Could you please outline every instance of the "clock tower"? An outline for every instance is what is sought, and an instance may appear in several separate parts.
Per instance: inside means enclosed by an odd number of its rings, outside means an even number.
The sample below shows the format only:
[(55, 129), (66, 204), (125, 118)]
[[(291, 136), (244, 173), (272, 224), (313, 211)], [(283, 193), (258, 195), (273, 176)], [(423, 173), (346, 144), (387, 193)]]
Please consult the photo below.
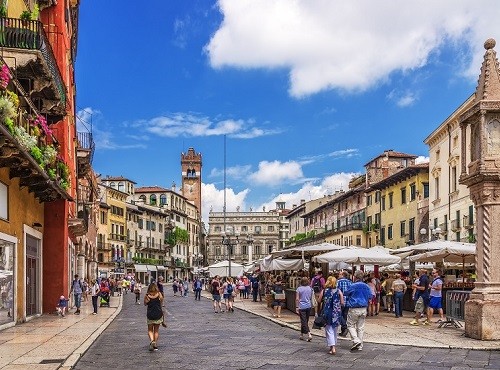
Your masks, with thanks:
[(196, 153), (193, 147), (188, 149), (187, 153), (181, 153), (182, 184), (182, 195), (195, 204), (198, 209), (199, 214), (201, 214), (201, 181), (202, 157), (201, 153)]

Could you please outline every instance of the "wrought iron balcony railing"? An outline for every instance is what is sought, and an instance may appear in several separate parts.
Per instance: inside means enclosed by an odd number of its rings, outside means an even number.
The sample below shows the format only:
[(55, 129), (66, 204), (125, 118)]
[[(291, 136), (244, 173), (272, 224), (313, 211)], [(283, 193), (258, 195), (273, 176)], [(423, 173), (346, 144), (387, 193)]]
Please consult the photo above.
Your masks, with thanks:
[[(2, 17), (0, 20), (0, 46), (7, 48), (39, 51), (42, 56), (47, 68), (50, 72), (56, 94), (55, 98), (61, 102), (58, 105), (57, 114), (66, 115), (66, 88), (64, 83), (52, 48), (45, 32), (42, 22), (35, 20), (24, 20), (13, 18)], [(17, 73), (19, 78), (26, 78), (27, 71)], [(19, 70), (21, 66), (16, 66), (16, 74)], [(49, 114), (51, 112), (42, 112)]]

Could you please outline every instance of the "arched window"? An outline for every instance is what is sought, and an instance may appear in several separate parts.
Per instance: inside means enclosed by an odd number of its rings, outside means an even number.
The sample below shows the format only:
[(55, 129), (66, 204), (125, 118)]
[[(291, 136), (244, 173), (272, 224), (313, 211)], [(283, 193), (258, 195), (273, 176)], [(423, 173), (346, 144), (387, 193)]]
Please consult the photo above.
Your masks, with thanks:
[(139, 200), (145, 203), (146, 203), (146, 196), (145, 195), (141, 195), (139, 198)]
[(160, 205), (166, 205), (167, 203), (167, 199), (166, 194), (161, 194), (160, 197)]
[(125, 189), (124, 182), (119, 182), (118, 185), (118, 190), (122, 192), (124, 192)]
[(157, 198), (155, 194), (151, 194), (153, 195), (150, 195), (150, 205), (156, 205), (157, 203)]

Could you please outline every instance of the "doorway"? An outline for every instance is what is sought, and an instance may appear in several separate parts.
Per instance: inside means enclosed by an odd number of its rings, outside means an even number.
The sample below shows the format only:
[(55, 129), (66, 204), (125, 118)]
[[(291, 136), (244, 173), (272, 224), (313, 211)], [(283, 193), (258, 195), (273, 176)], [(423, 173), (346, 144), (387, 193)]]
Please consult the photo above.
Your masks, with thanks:
[(30, 235), (26, 234), (26, 302), (26, 317), (30, 316), (40, 314), (40, 306), (41, 308), (40, 299), (41, 296), (40, 291), (40, 240)]

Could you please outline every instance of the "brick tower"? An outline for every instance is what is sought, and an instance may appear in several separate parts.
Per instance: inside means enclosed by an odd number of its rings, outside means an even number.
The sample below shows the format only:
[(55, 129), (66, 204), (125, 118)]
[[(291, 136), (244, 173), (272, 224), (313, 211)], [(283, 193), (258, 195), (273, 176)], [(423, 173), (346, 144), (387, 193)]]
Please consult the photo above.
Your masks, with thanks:
[(196, 153), (193, 147), (188, 149), (187, 153), (181, 153), (182, 184), (182, 193), (185, 198), (194, 202), (198, 209), (198, 211), (201, 215), (201, 183), (202, 179), (201, 175), (202, 163), (202, 157), (201, 153)]

